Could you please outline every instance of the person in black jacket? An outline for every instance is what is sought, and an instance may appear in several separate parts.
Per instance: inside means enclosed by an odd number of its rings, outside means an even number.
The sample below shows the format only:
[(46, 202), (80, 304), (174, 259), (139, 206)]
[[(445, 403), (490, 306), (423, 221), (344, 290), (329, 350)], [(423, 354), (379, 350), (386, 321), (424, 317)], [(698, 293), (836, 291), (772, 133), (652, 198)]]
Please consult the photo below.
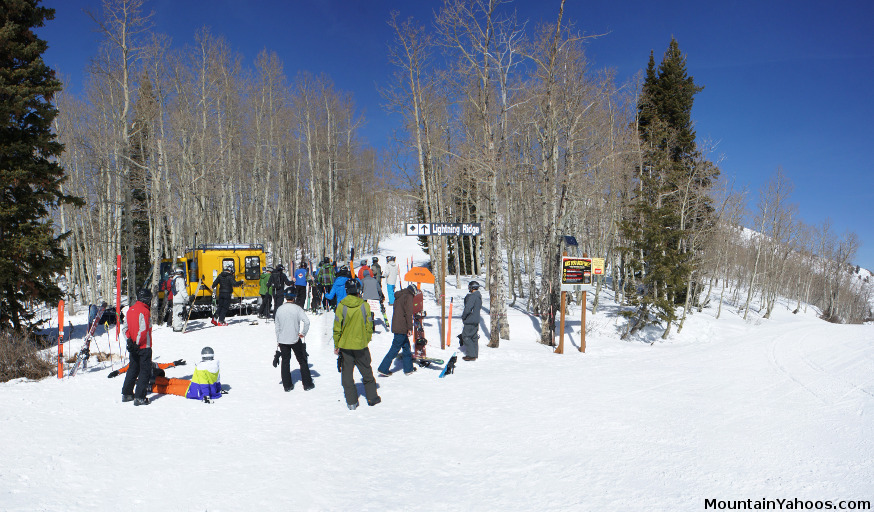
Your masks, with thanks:
[(284, 266), (279, 263), (274, 269), (269, 281), (268, 281), (273, 290), (273, 294), (274, 308), (272, 317), (275, 317), (276, 310), (283, 304), (285, 297), (284, 291), (286, 287), (292, 285), (293, 283), (284, 272)]
[(237, 281), (235, 278), (232, 265), (227, 264), (221, 273), (217, 276), (212, 285), (213, 293), (218, 289), (216, 300), (217, 307), (215, 316), (211, 319), (213, 324), (219, 326), (226, 326), (225, 317), (230, 306), (232, 293), (234, 287), (243, 285), (243, 280)]
[(468, 361), (473, 361), (477, 359), (478, 355), (479, 324), (481, 317), (480, 313), (482, 306), (482, 299), (479, 291), (480, 285), (476, 280), (469, 283), (469, 293), (464, 299), (464, 308), (461, 316), (463, 324), (463, 328), (460, 338), (463, 344), (463, 349), (465, 353), (463, 360)]

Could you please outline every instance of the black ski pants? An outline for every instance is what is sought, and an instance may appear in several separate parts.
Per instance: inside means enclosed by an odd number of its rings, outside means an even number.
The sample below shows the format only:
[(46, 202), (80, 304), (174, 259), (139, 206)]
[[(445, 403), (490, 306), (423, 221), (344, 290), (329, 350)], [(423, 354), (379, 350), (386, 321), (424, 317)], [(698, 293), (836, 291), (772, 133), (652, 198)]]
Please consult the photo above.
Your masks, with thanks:
[(305, 307), (307, 286), (305, 285), (301, 286), (299, 285), (295, 285), (296, 291), (295, 303), (303, 309)]
[(319, 310), (322, 299), (322, 286), (315, 283), (312, 287), (311, 285), (312, 291), (311, 308), (314, 312)]
[[(145, 398), (146, 394), (150, 387), (150, 383), (152, 364), (152, 348), (136, 348), (130, 340), (128, 344), (130, 362), (125, 377), (122, 389), (122, 395), (129, 395), (133, 394), (136, 398)], [(136, 391), (133, 390), (136, 383)]]
[(268, 294), (262, 294), (261, 297), (261, 304), (258, 315), (265, 318), (270, 316), (272, 309), (272, 296)]
[(354, 380), (353, 370), (357, 367), (362, 377), (365, 391), (366, 399), (370, 402), (378, 398), (376, 382), (371, 367), (371, 355), (368, 348), (358, 350), (340, 349), (340, 353), (342, 357), (341, 382), (347, 404), (357, 404), (359, 395)]
[(217, 306), (216, 311), (216, 320), (221, 323), (225, 323), (225, 318), (229, 309), (231, 301), (231, 297), (226, 297), (218, 296), (216, 303)]
[(273, 312), (271, 316), (273, 318), (275, 318), (275, 314), (278, 309), (284, 302), (284, 295), (280, 294), (281, 295), (274, 295), (273, 298)]
[(331, 291), (332, 285), (320, 284), (321, 290), (321, 297), (322, 307), (327, 310), (333, 310), (333, 305), (331, 300), (326, 298), (326, 295)]
[(292, 389), (294, 385), (290, 370), (290, 359), (292, 350), (300, 366), (301, 380), (305, 388), (313, 387), (313, 382), (307, 359), (306, 344), (302, 341), (292, 344), (279, 344), (281, 357), (281, 362), (280, 369), (282, 382), (284, 389)]

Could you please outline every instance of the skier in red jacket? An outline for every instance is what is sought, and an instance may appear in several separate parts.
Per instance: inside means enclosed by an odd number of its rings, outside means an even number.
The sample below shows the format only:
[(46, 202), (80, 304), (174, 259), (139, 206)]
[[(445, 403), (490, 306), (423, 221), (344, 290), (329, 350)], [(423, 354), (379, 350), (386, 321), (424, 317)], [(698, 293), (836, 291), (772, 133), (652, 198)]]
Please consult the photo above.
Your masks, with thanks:
[[(140, 289), (137, 294), (137, 302), (129, 308), (126, 316), (125, 333), (130, 362), (129, 370), (126, 374), (122, 390), (122, 402), (134, 401), (134, 406), (147, 405), (151, 402), (146, 396), (149, 386), (152, 362), (152, 330), (150, 322), (150, 308), (152, 297), (151, 291), (147, 289)], [(133, 391), (136, 383), (136, 392)]]

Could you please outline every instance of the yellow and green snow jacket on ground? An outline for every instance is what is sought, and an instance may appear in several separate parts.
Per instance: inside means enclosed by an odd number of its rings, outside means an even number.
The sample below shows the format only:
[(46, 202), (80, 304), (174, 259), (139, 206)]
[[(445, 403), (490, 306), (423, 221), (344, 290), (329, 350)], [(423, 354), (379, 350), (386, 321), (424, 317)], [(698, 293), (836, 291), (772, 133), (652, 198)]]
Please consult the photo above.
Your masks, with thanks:
[(371, 317), (371, 311), (367, 302), (355, 295), (347, 295), (338, 305), (335, 311), (335, 318), (333, 328), (334, 347), (339, 349), (358, 350), (366, 348), (371, 340), (374, 327)]

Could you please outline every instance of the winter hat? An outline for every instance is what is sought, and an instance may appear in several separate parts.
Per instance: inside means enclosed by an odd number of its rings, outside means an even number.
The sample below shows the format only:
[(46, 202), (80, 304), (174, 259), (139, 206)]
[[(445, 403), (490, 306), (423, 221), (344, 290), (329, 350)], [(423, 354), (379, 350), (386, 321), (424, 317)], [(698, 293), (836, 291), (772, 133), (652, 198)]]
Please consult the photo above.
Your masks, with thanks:
[(150, 304), (152, 300), (152, 294), (150, 290), (145, 288), (141, 289), (137, 292), (137, 301), (142, 302), (146, 304)]
[(410, 292), (414, 294), (414, 295), (418, 293), (418, 289), (416, 285), (417, 284), (410, 282), (407, 288)]
[(357, 279), (348, 279), (345, 284), (345, 290), (348, 295), (359, 295), (359, 283)]
[(284, 295), (286, 299), (294, 299), (296, 296), (296, 289), (293, 287), (289, 287), (284, 290)]

